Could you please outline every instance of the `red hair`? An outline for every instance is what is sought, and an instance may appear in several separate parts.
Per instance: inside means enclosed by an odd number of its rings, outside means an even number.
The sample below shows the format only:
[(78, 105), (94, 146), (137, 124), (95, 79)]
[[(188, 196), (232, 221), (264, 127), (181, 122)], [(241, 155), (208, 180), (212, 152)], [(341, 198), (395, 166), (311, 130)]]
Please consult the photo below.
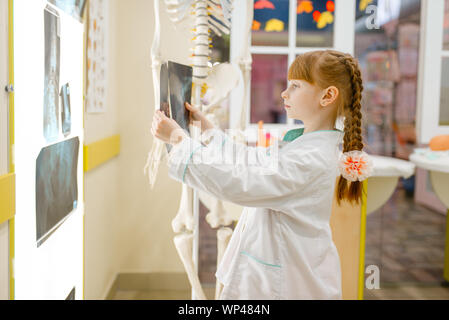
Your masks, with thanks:
[[(334, 50), (320, 50), (318, 51), (313, 51), (298, 55), (288, 70), (288, 80), (295, 79), (304, 80), (323, 89), (332, 86), (337, 87), (340, 93), (337, 99), (337, 117), (341, 116), (345, 117), (344, 126), (344, 133), (343, 152), (355, 150), (362, 151), (363, 147), (361, 124), (362, 124), (361, 102), (363, 87), (361, 73), (358, 62), (353, 56)], [(337, 199), (338, 205), (344, 199), (353, 202), (359, 203), (362, 196), (362, 182), (359, 181), (351, 182), (340, 176), (337, 183)]]

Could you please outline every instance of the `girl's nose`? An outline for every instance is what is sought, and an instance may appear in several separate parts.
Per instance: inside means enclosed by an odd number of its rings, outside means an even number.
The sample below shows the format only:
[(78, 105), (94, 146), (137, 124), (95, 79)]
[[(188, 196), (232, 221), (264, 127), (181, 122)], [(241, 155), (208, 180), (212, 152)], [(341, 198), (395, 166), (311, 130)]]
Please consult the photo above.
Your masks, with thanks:
[(286, 99), (287, 99), (287, 95), (286, 92), (287, 90), (283, 91), (281, 94), (281, 98)]

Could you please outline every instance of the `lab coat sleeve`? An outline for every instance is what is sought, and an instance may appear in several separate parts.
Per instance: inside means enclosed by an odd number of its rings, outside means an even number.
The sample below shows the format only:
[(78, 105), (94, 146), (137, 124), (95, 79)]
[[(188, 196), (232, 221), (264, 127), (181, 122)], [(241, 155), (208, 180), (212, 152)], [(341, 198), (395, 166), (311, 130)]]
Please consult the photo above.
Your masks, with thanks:
[(276, 210), (285, 211), (295, 197), (305, 196), (315, 176), (320, 174), (320, 169), (314, 164), (315, 156), (313, 152), (304, 151), (300, 154), (294, 153), (280, 153), (274, 148), (252, 147), (235, 141), (219, 129), (215, 129), (205, 142), (204, 139), (196, 140), (188, 137), (173, 147), (168, 158), (169, 176), (194, 188), (210, 194), (219, 199), (232, 202), (246, 207), (264, 207)]

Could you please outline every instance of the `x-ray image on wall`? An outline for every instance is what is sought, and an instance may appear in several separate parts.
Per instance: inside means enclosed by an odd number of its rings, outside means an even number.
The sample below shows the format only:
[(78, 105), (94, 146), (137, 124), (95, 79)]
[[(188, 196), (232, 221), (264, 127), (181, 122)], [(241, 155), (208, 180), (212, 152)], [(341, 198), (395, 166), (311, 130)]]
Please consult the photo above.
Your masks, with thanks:
[(53, 4), (62, 10), (76, 19), (80, 21), (82, 20), (83, 15), (86, 2), (86, 0), (47, 0), (52, 4)]
[(53, 232), (77, 206), (78, 193), (77, 176), (77, 167), (80, 141), (77, 137), (47, 147), (42, 149), (36, 161), (36, 237), (37, 245), (40, 246), (48, 237), (47, 235)]
[(68, 83), (61, 87), (61, 99), (62, 107), (61, 114), (62, 132), (64, 136), (65, 137), (66, 137), (70, 134), (71, 130), (71, 116), (70, 95), (70, 88)]
[(67, 297), (66, 300), (75, 300), (75, 287), (73, 287), (73, 288)]
[(58, 138), (59, 128), (59, 124), (58, 120), (59, 114), (59, 88), (60, 66), (60, 52), (59, 15), (55, 10), (47, 6), (44, 12), (45, 52), (44, 100), (44, 136), (47, 142), (53, 142)]

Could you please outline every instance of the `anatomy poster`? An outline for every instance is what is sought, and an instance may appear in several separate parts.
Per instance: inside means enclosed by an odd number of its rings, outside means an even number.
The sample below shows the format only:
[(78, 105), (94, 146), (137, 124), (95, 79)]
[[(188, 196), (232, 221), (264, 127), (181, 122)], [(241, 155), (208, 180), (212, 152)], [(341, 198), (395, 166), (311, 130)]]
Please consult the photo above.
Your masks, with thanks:
[(107, 47), (107, 18), (107, 0), (91, 0), (88, 5), (87, 14), (88, 23), (87, 32), (87, 67), (86, 96), (86, 109), (88, 113), (104, 113), (106, 110), (107, 78), (106, 67), (107, 59), (106, 55)]
[(45, 239), (45, 236), (59, 226), (62, 222), (77, 206), (78, 193), (77, 174), (78, 155), (80, 142), (77, 137), (47, 147), (42, 149), (36, 161), (36, 239), (39, 247)]
[(45, 62), (44, 89), (44, 120), (44, 136), (47, 142), (53, 142), (58, 138), (59, 128), (59, 124), (58, 120), (59, 114), (59, 88), (60, 66), (60, 27), (59, 14), (54, 10), (48, 6), (44, 9)]

